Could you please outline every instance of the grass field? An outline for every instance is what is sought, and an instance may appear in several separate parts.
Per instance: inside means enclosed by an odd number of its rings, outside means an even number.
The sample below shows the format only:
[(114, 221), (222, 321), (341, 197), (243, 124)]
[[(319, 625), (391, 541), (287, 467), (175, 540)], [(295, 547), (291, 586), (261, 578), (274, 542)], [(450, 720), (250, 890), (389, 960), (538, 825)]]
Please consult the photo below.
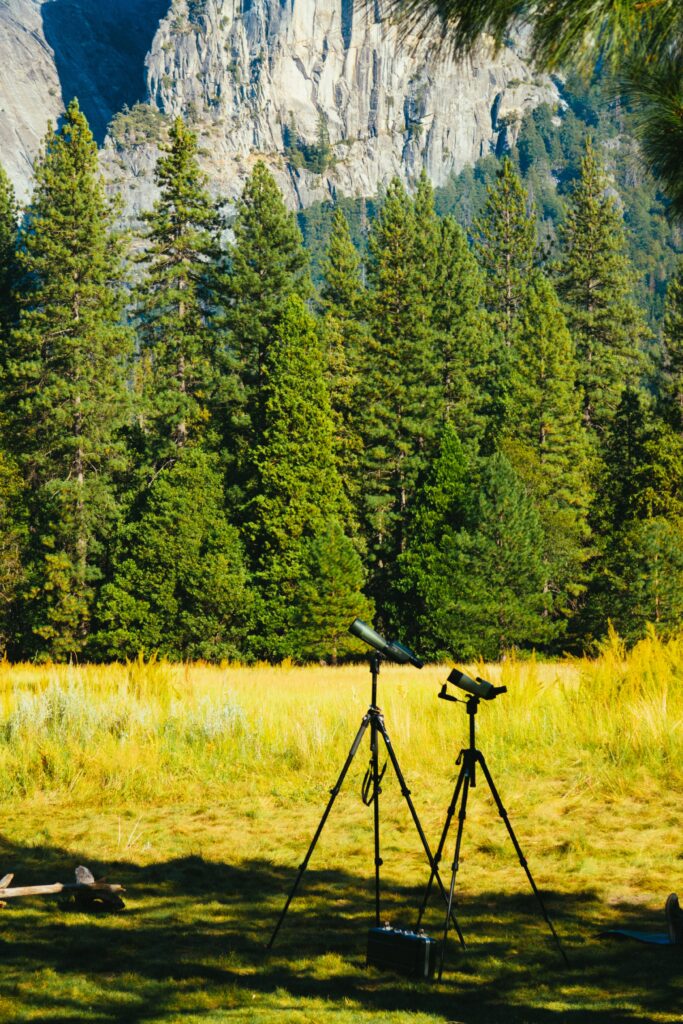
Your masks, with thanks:
[[(373, 916), (372, 812), (359, 799), (370, 750), (364, 739), (271, 954), (264, 948), (370, 698), (368, 666), (294, 668), (145, 664), (106, 667), (0, 666), (0, 770), (4, 788), (0, 873), (14, 871), (15, 885), (68, 880), (79, 863), (127, 887), (125, 912), (89, 916), (49, 898), (13, 900), (0, 913), (0, 1021), (101, 1022), (359, 1022), (503, 1024), (584, 1022), (679, 1021), (683, 1018), (683, 950), (602, 939), (598, 932), (614, 925), (664, 931), (663, 901), (670, 890), (683, 889), (683, 641), (663, 645), (651, 637), (627, 656), (615, 638), (598, 659), (546, 664), (530, 662), (470, 667), (509, 688), (507, 694), (479, 708), (477, 737), (571, 963), (564, 967), (482, 778), (471, 793), (458, 878), (457, 911), (468, 948), (451, 943), (442, 983), (416, 983), (364, 967), (365, 937)], [(456, 778), (455, 758), (467, 739), (465, 707), (435, 699), (448, 667), (415, 669), (383, 666), (378, 693), (390, 735), (430, 844), (436, 845)], [(382, 784), (383, 919), (411, 926), (430, 872), (391, 767)], [(437, 936), (443, 925), (443, 906), (433, 897), (425, 925)], [(456, 832), (453, 826), (443, 865), (448, 877)]]

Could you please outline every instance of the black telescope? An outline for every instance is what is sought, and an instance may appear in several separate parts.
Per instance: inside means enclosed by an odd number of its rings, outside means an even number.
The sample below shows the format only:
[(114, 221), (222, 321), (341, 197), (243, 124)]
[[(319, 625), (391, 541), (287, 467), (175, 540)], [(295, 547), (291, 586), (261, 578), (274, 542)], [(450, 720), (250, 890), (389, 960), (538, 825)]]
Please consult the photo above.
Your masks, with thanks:
[(349, 627), (349, 632), (374, 648), (387, 659), (399, 664), (410, 664), (417, 668), (421, 669), (424, 663), (415, 653), (406, 646), (397, 641), (387, 641), (368, 625), (357, 617)]
[(448, 681), (474, 696), (487, 700), (492, 700), (498, 695), (507, 692), (506, 686), (497, 687), (485, 680), (478, 677), (474, 680), (458, 669), (454, 668), (448, 677)]

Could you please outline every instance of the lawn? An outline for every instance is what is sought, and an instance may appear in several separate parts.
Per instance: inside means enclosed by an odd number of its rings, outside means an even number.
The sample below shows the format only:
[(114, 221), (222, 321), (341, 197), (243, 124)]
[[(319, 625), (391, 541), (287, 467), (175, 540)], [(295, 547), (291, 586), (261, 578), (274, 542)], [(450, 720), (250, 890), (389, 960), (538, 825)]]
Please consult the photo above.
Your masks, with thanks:
[[(70, 880), (78, 863), (127, 887), (125, 912), (87, 915), (52, 898), (16, 899), (0, 912), (0, 1021), (58, 1022), (335, 1022), (558, 1024), (568, 1022), (680, 1021), (683, 1015), (683, 950), (604, 939), (599, 932), (614, 925), (664, 931), (663, 901), (670, 890), (683, 889), (683, 644), (647, 640), (627, 657), (615, 637), (599, 659), (547, 664), (530, 662), (471, 668), (508, 687), (508, 693), (479, 707), (477, 738), (571, 964), (564, 966), (481, 775), (470, 796), (457, 889), (457, 913), (468, 947), (450, 941), (443, 981), (427, 985), (365, 967), (366, 930), (374, 922), (372, 811), (361, 802), (361, 785), (370, 754), (364, 739), (271, 953), (264, 949), (370, 699), (368, 666), (294, 668), (148, 664), (73, 667), (0, 665), (0, 765), (5, 791), (0, 847), (0, 873), (14, 871), (15, 885)], [(448, 667), (382, 667), (378, 701), (428, 839), (435, 848), (457, 776), (455, 758), (468, 737), (465, 707), (436, 700)], [(430, 870), (390, 765), (381, 788), (382, 920), (412, 926)], [(424, 924), (437, 937), (443, 926), (443, 905), (433, 896)], [(456, 826), (452, 827), (442, 869), (449, 877)]]

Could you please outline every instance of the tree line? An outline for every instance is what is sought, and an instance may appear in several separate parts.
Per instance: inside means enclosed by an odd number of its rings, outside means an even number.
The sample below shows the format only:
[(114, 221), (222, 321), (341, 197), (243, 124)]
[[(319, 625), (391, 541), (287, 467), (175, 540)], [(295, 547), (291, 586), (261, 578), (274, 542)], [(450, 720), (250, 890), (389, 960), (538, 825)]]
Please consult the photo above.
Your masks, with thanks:
[(50, 128), (35, 169), (35, 193), (20, 217), (8, 177), (0, 171), (0, 646), (11, 659), (128, 659), (143, 654), (173, 658), (334, 660), (357, 652), (347, 626), (358, 615), (431, 657), (497, 658), (510, 649), (587, 650), (613, 625), (630, 642), (652, 627), (665, 636), (678, 630), (683, 612), (683, 264), (670, 283), (661, 338), (654, 339), (635, 299), (623, 221), (598, 154), (589, 139), (552, 262), (538, 244), (534, 208), (511, 162), (505, 159), (470, 232), (435, 213), (433, 190), (423, 174), (412, 196), (394, 179), (369, 229), (367, 253), (362, 262), (340, 210), (335, 215), (316, 290), (301, 234), (265, 164), (256, 163), (228, 222), (197, 164), (197, 137), (177, 119), (155, 169), (159, 197), (134, 240), (115, 230), (117, 207), (107, 196), (88, 124), (74, 100), (58, 130)]

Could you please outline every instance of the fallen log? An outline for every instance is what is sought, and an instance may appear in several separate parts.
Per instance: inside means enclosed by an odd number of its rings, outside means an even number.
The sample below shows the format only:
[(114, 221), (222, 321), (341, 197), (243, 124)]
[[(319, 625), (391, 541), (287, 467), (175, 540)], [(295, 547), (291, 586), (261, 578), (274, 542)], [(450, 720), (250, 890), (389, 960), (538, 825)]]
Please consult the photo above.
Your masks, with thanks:
[(89, 869), (80, 865), (76, 870), (76, 881), (71, 883), (56, 883), (11, 887), (14, 874), (7, 874), (0, 881), (0, 902), (12, 898), (35, 895), (48, 895), (64, 893), (73, 896), (76, 902), (83, 905), (100, 904), (112, 909), (123, 909), (125, 905), (119, 894), (126, 891), (122, 885), (108, 883), (103, 879), (96, 881)]

